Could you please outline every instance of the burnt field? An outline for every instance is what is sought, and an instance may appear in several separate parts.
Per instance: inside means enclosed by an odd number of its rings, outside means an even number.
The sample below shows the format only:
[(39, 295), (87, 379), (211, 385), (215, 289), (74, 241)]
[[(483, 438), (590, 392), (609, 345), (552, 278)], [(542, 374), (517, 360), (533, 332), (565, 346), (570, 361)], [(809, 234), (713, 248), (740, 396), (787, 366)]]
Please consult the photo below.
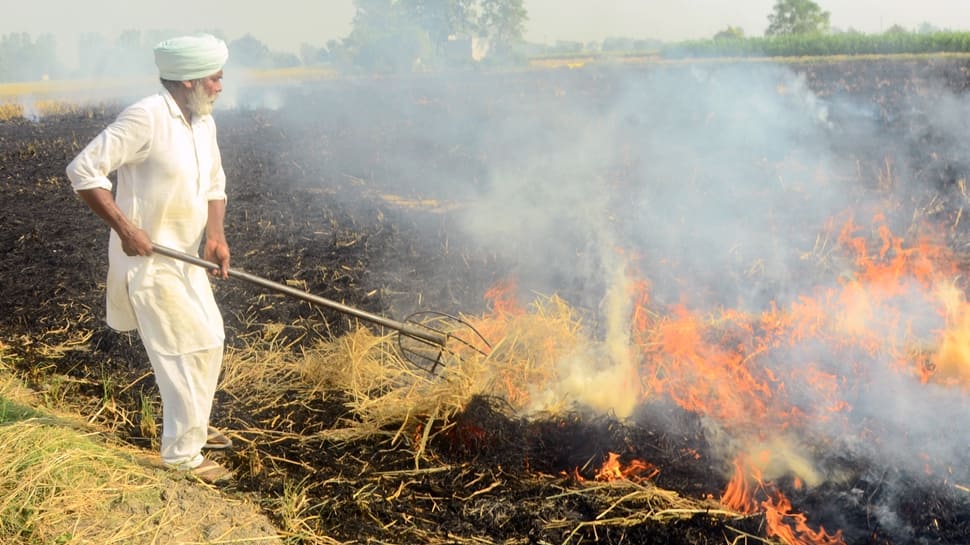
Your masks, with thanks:
[[(229, 197), (226, 225), (234, 267), (366, 310), (398, 318), (425, 308), (469, 316), (503, 352), (541, 352), (557, 329), (512, 344), (492, 323), (519, 314), (541, 315), (529, 302), (555, 296), (581, 325), (578, 343), (533, 383), (476, 389), (453, 415), (419, 415), (350, 437), (334, 433), (362, 420), (354, 392), (336, 387), (263, 393), (239, 386), (218, 393), (214, 424), (236, 432), (238, 448), (222, 458), (238, 475), (232, 491), (270, 503), (299, 489), (306, 499), (296, 518), (268, 509), (295, 542), (424, 543), (724, 543), (766, 540), (787, 543), (966, 543), (970, 537), (970, 373), (965, 271), (970, 250), (966, 227), (970, 62), (958, 58), (785, 65), (701, 63), (489, 74), (465, 73), (328, 81), (273, 87), (226, 80), (225, 109), (216, 113)], [(144, 416), (157, 397), (138, 338), (103, 326), (107, 229), (72, 193), (63, 169), (83, 145), (115, 117), (124, 100), (41, 117), (0, 121), (2, 341), (20, 356), (16, 371), (65, 406), (77, 407), (127, 441), (151, 451), (156, 430)], [(215, 283), (232, 351), (260, 350), (244, 366), (284, 353), (293, 358), (357, 330), (348, 317), (233, 280)], [(490, 295), (501, 284), (515, 312)]]

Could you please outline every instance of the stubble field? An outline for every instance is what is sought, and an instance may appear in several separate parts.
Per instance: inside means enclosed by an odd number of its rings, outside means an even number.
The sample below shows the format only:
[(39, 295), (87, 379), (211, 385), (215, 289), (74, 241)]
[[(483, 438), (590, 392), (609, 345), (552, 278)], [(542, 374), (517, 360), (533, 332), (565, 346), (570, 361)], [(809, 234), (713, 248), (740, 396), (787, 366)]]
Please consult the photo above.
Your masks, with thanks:
[[(396, 319), (426, 308), (467, 316), (493, 342), (495, 356), (449, 376), (383, 375), (381, 368), (398, 364), (391, 338), (371, 335), (345, 316), (233, 280), (215, 283), (231, 347), (213, 422), (234, 433), (238, 448), (219, 457), (238, 475), (230, 493), (251, 497), (294, 542), (435, 543), (717, 543), (764, 540), (792, 543), (964, 543), (970, 533), (966, 423), (968, 364), (946, 354), (959, 352), (968, 251), (964, 214), (969, 156), (960, 129), (969, 118), (970, 60), (929, 58), (805, 64), (706, 63), (328, 80), (299, 85), (228, 87), (216, 117), (228, 185), (227, 231), (236, 268)], [(0, 332), (20, 377), (133, 446), (154, 451), (160, 418), (157, 396), (137, 335), (112, 332), (103, 323), (107, 229), (72, 193), (63, 172), (73, 155), (116, 115), (125, 102), (110, 101), (61, 113), (0, 121), (0, 185), (2, 197)]]

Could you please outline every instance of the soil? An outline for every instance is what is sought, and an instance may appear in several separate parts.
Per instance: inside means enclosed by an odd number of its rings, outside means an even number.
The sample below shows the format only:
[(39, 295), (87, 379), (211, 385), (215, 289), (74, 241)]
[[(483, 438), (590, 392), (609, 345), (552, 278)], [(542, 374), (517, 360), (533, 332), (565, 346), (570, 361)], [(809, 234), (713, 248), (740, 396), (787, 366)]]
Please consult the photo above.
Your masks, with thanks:
[[(399, 317), (421, 308), (473, 314), (488, 311), (483, 293), (517, 266), (493, 250), (462, 235), (460, 208), (490, 186), (490, 161), (522, 153), (513, 132), (507, 141), (488, 140), (466, 127), (487, 127), (489, 135), (555, 103), (562, 117), (548, 120), (548, 133), (528, 136), (539, 141), (563, 131), (581, 131), (578, 112), (595, 113), (624, 93), (617, 71), (683, 69), (592, 66), (583, 69), (493, 74), (470, 73), (317, 82), (271, 90), (257, 86), (239, 91), (238, 104), (264, 104), (267, 96), (280, 97), (284, 107), (242, 106), (216, 112), (229, 196), (228, 231), (235, 266), (278, 282), (300, 282), (312, 293), (376, 313)], [(655, 485), (692, 498), (718, 497), (728, 482), (722, 467), (710, 460), (702, 418), (658, 401), (626, 421), (579, 411), (552, 419), (524, 420), (507, 412), (500, 401), (480, 398), (466, 408), (453, 433), (439, 436), (430, 449), (447, 471), (414, 473), (413, 453), (377, 441), (348, 444), (285, 441), (257, 450), (264, 459), (301, 461), (272, 476), (247, 471), (250, 453), (227, 453), (223, 459), (239, 475), (231, 493), (279, 498), (289, 482), (309, 482), (319, 533), (340, 541), (418, 543), (426, 540), (537, 543), (596, 540), (605, 543), (725, 543), (743, 532), (764, 536), (760, 514), (727, 521), (701, 514), (681, 520), (585, 528), (569, 538), (577, 524), (591, 521), (610, 506), (590, 496), (570, 493), (609, 452), (649, 460), (661, 469)], [(120, 99), (72, 113), (0, 122), (0, 221), (0, 276), (6, 280), (0, 306), (0, 332), (24, 357), (23, 375), (40, 385), (49, 372), (79, 378), (76, 397), (102, 398), (105, 375), (115, 377), (114, 384), (135, 384), (116, 398), (136, 412), (141, 396), (155, 395), (138, 338), (109, 331), (103, 326), (106, 228), (71, 192), (63, 169), (84, 144), (113, 119), (125, 102)], [(947, 192), (968, 172), (958, 153), (926, 120), (912, 114), (914, 104), (935, 99), (926, 93), (966, 93), (970, 61), (947, 59), (793, 65), (816, 95), (832, 104), (831, 115), (851, 115), (837, 106), (849, 102), (867, 104), (871, 122), (900, 137), (898, 152), (917, 165), (915, 183)], [(875, 525), (866, 510), (878, 499), (885, 473), (874, 471), (867, 460), (836, 460), (856, 477), (851, 493), (833, 486), (800, 493), (793, 485), (785, 490), (799, 511), (812, 511), (812, 523), (843, 529), (846, 543), (961, 543), (970, 535), (970, 496), (942, 483), (905, 494), (901, 510), (915, 534)], [(242, 282), (215, 285), (231, 345), (240, 343), (266, 323), (286, 324), (282, 335), (295, 340), (339, 334), (350, 325), (347, 317), (291, 299), (272, 297)], [(285, 426), (309, 435), (332, 424), (345, 412), (339, 392), (322, 402), (305, 405)], [(267, 417), (240, 400), (219, 396), (215, 419), (224, 428)], [(610, 167), (607, 184), (620, 189), (638, 184), (637, 170), (622, 162)], [(591, 287), (567, 277), (559, 285), (564, 299), (582, 301)], [(83, 347), (54, 360), (43, 349), (90, 335)], [(861, 168), (876, 168), (885, 160), (886, 150), (858, 150)], [(134, 445), (150, 448), (136, 426), (121, 426), (119, 434)], [(933, 212), (939, 218), (958, 213), (946, 204)], [(644, 212), (617, 207), (620, 219)], [(905, 472), (886, 467), (901, 483), (909, 479)]]

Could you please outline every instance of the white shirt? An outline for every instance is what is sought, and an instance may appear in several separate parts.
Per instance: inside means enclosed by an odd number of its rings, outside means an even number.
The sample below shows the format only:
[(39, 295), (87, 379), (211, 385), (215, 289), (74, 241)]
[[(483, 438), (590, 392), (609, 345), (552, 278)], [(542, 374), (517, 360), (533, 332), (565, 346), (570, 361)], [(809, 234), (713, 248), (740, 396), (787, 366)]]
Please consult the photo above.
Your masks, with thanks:
[[(208, 217), (208, 200), (225, 200), (225, 176), (217, 143), (215, 123), (211, 115), (194, 116), (190, 125), (173, 99), (167, 91), (145, 98), (125, 109), (116, 120), (95, 137), (67, 167), (67, 174), (75, 191), (97, 188), (113, 189), (107, 174), (117, 170), (116, 204), (129, 220), (147, 233), (153, 242), (197, 256)], [(156, 254), (150, 257), (127, 256), (122, 250), (120, 238), (112, 229), (109, 244), (109, 269), (107, 281), (107, 322), (110, 327), (123, 331), (138, 329), (146, 346), (163, 354), (176, 355), (220, 346), (224, 337), (222, 318), (215, 303), (205, 269)]]

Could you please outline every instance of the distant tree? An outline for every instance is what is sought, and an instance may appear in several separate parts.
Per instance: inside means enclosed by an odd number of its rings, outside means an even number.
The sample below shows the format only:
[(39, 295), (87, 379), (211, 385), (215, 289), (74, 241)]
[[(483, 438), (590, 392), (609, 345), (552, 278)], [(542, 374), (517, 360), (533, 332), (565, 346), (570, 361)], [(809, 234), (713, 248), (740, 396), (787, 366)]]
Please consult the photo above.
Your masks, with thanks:
[(341, 57), (357, 67), (369, 72), (398, 72), (411, 70), (418, 64), (427, 63), (433, 55), (433, 49), (428, 33), (419, 27), (396, 0), (353, 0), (356, 10), (351, 34), (344, 40), (345, 55)]
[(525, 24), (528, 19), (527, 11), (524, 6), (524, 0), (481, 0), (481, 11), (479, 19), (479, 30), (483, 36), (488, 39), (493, 50), (500, 55), (509, 55), (515, 48), (523, 43)]
[(262, 42), (252, 35), (247, 33), (242, 37), (229, 43), (228, 46), (230, 53), (230, 63), (247, 68), (268, 68), (273, 66), (273, 55), (269, 48)]
[(584, 47), (583, 43), (578, 41), (569, 41), (559, 40), (551, 47), (551, 52), (555, 54), (577, 54), (582, 52)]
[(230, 53), (229, 62), (237, 66), (254, 69), (284, 68), (297, 66), (301, 64), (300, 57), (293, 53), (272, 51), (269, 47), (252, 35), (247, 33), (239, 39), (232, 41), (228, 44)]
[(713, 38), (715, 41), (739, 39), (743, 39), (745, 37), (742, 27), (729, 26), (715, 34)]
[(527, 18), (523, 0), (354, 0), (355, 12), (351, 34), (343, 41), (342, 55), (333, 55), (334, 48), (330, 48), (331, 56), (349, 60), (354, 65), (365, 70), (375, 71), (397, 71), (459, 61), (470, 61), (477, 39), (484, 39), (491, 54), (507, 55), (523, 44), (524, 25)]
[(351, 56), (347, 46), (345, 45), (345, 41), (332, 39), (327, 42), (326, 49), (326, 58), (325, 62), (338, 66), (348, 66), (352, 64)]
[[(421, 63), (422, 68), (432, 65), (459, 65), (472, 62), (474, 37), (478, 35), (477, 0), (397, 0), (396, 6), (411, 24), (425, 34), (431, 46), (431, 51), (422, 56)], [(413, 29), (408, 29), (416, 39), (421, 37), (413, 34)]]
[(12, 33), (0, 37), (0, 81), (10, 82), (17, 81), (30, 81), (59, 76), (63, 71), (56, 58), (56, 43), (53, 35), (48, 34), (42, 35), (35, 40), (27, 33)]
[(117, 40), (117, 47), (124, 50), (135, 50), (141, 48), (142, 44), (141, 33), (139, 30), (128, 29), (122, 30)]
[(270, 66), (274, 68), (291, 68), (301, 66), (301, 60), (296, 54), (288, 52), (271, 52), (271, 61)]
[(124, 76), (148, 73), (153, 67), (150, 47), (144, 44), (141, 30), (126, 29), (121, 31), (109, 55), (102, 62), (102, 69), (112, 76)]
[(655, 52), (661, 49), (664, 45), (663, 41), (652, 38), (647, 38), (645, 39), (639, 39), (634, 41), (633, 47), (634, 51), (643, 52)]
[(320, 63), (320, 50), (322, 49), (307, 43), (301, 43), (299, 47), (299, 56), (301, 63), (305, 66), (311, 66)]
[(332, 64), (335, 60), (336, 54), (342, 47), (339, 41), (335, 40), (329, 40), (327, 46), (323, 47), (318, 47), (310, 44), (304, 43), (300, 45), (299, 59), (302, 65), (307, 66), (314, 66), (324, 64)]
[(103, 60), (105, 59), (110, 48), (103, 35), (96, 33), (82, 33), (78, 39), (78, 51), (80, 75), (83, 77), (99, 76), (104, 74), (104, 69)]
[(377, 29), (382, 30), (388, 30), (393, 26), (392, 21), (396, 18), (398, 14), (395, 8), (396, 0), (352, 0), (356, 11), (352, 22), (353, 30), (368, 31)]
[(890, 35), (908, 34), (910, 32), (906, 28), (898, 24), (894, 24), (883, 33)]
[(51, 34), (43, 34), (38, 37), (34, 43), (33, 54), (30, 61), (41, 74), (41, 77), (58, 77), (63, 73), (63, 69), (57, 58), (55, 37)]
[(602, 51), (623, 52), (633, 51), (635, 41), (633, 38), (625, 37), (608, 37), (603, 40), (602, 47)]
[(310, 44), (304, 43), (300, 45), (299, 55), (299, 59), (302, 65), (307, 66), (313, 66), (323, 64), (330, 64), (333, 60), (333, 52), (340, 47), (339, 42), (335, 40), (330, 40), (327, 47), (318, 47)]
[(433, 45), (439, 49), (444, 48), (451, 37), (464, 37), (472, 35), (475, 31), (477, 26), (474, 0), (398, 0), (398, 6), (406, 16), (420, 28), (426, 32)]
[(940, 28), (935, 26), (928, 22), (924, 22), (919, 25), (917, 32), (920, 34), (932, 34), (940, 32), (941, 30)]
[(768, 15), (769, 25), (765, 32), (765, 36), (774, 36), (808, 34), (824, 33), (828, 31), (830, 26), (830, 13), (821, 9), (819, 5), (811, 0), (776, 0), (772, 13)]
[[(77, 41), (78, 69), (74, 76), (81, 77), (109, 77), (156, 74), (152, 58), (152, 48), (161, 41), (178, 35), (178, 31), (157, 29), (138, 30), (134, 29), (123, 29), (114, 41), (110, 42), (98, 33), (82, 33)], [(209, 31), (217, 35), (217, 31)]]

